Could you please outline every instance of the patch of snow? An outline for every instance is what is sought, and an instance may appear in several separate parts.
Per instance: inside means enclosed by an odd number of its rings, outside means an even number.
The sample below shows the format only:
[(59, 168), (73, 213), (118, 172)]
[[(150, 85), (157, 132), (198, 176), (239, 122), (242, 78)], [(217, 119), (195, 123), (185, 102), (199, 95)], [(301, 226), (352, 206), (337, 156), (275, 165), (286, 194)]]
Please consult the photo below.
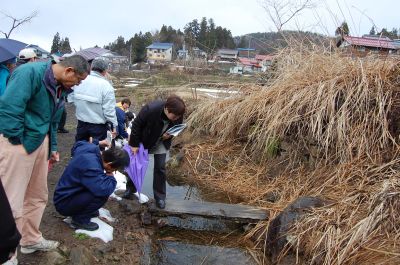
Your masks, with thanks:
[(124, 85), (124, 87), (135, 87), (139, 85), (137, 84), (128, 84)]
[[(106, 243), (113, 240), (113, 227), (101, 220), (97, 217), (93, 218), (91, 218), (91, 222), (95, 222), (99, 225), (99, 229), (98, 229), (94, 231), (90, 231), (82, 229), (79, 229), (75, 230), (75, 233), (79, 233), (88, 235), (90, 237), (94, 238), (98, 238), (102, 240)], [(63, 221), (68, 224), (71, 225), (72, 219), (71, 217), (66, 217)]]
[(110, 195), (111, 200), (112, 199), (114, 199), (118, 201), (121, 201), (123, 199), (121, 197), (113, 193)]
[(98, 229), (94, 231), (90, 231), (81, 229), (78, 229), (74, 232), (85, 234), (93, 238), (98, 238), (102, 240), (106, 243), (113, 240), (113, 227), (96, 217), (91, 219), (91, 222), (95, 222), (99, 225), (99, 229)]

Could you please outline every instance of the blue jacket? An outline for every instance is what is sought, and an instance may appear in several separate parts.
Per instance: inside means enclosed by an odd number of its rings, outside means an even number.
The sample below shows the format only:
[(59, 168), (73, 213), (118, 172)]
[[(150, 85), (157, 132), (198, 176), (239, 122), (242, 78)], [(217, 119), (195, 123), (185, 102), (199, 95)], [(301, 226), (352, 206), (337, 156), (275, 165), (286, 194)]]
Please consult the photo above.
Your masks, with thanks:
[(95, 197), (107, 197), (111, 195), (115, 189), (117, 183), (115, 178), (111, 176), (107, 176), (104, 172), (100, 150), (97, 145), (84, 141), (77, 141), (72, 150), (73, 157), (63, 173), (56, 187), (53, 200), (55, 205), (71, 197), (84, 191), (90, 191)]
[(123, 138), (127, 139), (129, 135), (128, 134), (126, 131), (125, 127), (125, 123), (126, 115), (124, 111), (118, 107), (116, 107), (116, 113), (118, 124), (117, 131), (118, 135), (122, 137)]
[(10, 76), (10, 72), (9, 70), (4, 64), (0, 64), (0, 96), (3, 95), (6, 88), (6, 85), (9, 74)]

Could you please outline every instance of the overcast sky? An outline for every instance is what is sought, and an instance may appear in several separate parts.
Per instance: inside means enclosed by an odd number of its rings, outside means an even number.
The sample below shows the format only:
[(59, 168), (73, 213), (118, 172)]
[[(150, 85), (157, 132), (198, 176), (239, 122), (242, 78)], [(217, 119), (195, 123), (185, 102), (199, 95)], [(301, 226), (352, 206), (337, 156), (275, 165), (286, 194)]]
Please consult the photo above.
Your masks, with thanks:
[[(76, 0), (63, 1), (47, 0), (2, 0), (0, 10), (19, 18), (30, 14), (34, 9), (40, 13), (30, 23), (20, 27), (10, 37), (31, 44), (37, 44), (50, 51), (52, 40), (56, 32), (59, 32), (61, 37), (69, 37), (72, 48), (77, 50), (97, 45), (102, 46), (113, 41), (120, 35), (129, 40), (136, 32), (153, 32), (164, 24), (182, 30), (185, 24), (195, 19), (201, 20), (202, 17), (213, 18), (217, 26), (225, 27), (231, 30), (233, 36), (256, 32), (277, 31), (262, 6), (263, 0), (155, 0), (151, 1), (123, 0), (106, 1)], [(398, 13), (400, 6), (400, 0), (317, 0), (316, 7), (300, 14), (293, 22), (287, 25), (283, 29), (299, 29), (322, 33), (326, 35), (333, 35), (336, 27), (344, 20), (348, 22), (351, 34), (357, 36), (368, 33), (374, 23), (380, 30), (383, 26), (390, 30), (394, 27), (400, 28), (400, 19)], [(7, 30), (11, 27), (10, 20), (0, 14), (0, 30)]]

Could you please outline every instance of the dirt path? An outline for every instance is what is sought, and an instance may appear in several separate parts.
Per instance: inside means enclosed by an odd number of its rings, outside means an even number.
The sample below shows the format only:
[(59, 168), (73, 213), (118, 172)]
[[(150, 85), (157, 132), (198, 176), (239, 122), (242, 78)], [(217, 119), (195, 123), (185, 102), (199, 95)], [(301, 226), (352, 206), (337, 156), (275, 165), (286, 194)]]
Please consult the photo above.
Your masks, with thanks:
[[(74, 236), (74, 231), (62, 221), (63, 217), (56, 212), (52, 202), (54, 190), (58, 180), (67, 164), (70, 158), (70, 151), (74, 141), (76, 125), (75, 110), (71, 104), (67, 104), (67, 110), (68, 114), (66, 128), (71, 132), (67, 134), (58, 134), (58, 143), (61, 160), (49, 173), (48, 179), (49, 201), (44, 214), (41, 225), (41, 230), (45, 238), (56, 240), (60, 242), (61, 253), (68, 259), (70, 250), (78, 246), (83, 246), (87, 248), (92, 255), (97, 264), (138, 264), (142, 253), (143, 246), (153, 232), (152, 228), (144, 228), (139, 220), (137, 215), (130, 215), (126, 214), (116, 201), (108, 201), (105, 206), (111, 213), (113, 217), (117, 218), (117, 222), (111, 225), (114, 227), (114, 240), (106, 244), (102, 241), (98, 239), (79, 239)], [(44, 264), (48, 264), (45, 253), (37, 253), (26, 255), (18, 253), (19, 264), (24, 265), (33, 264), (37, 265)]]

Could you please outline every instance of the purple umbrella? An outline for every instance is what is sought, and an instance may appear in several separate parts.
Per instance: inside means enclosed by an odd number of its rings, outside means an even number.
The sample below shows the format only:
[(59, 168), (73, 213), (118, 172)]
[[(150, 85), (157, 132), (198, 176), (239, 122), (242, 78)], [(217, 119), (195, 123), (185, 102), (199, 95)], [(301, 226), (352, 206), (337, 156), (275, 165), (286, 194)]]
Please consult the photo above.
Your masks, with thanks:
[(130, 160), (130, 165), (124, 170), (126, 171), (133, 182), (136, 188), (140, 196), (140, 194), (144, 180), (144, 179), (149, 161), (148, 150), (144, 148), (143, 144), (140, 144), (138, 152), (135, 154), (132, 153), (130, 145), (126, 145), (122, 148), (129, 154)]

